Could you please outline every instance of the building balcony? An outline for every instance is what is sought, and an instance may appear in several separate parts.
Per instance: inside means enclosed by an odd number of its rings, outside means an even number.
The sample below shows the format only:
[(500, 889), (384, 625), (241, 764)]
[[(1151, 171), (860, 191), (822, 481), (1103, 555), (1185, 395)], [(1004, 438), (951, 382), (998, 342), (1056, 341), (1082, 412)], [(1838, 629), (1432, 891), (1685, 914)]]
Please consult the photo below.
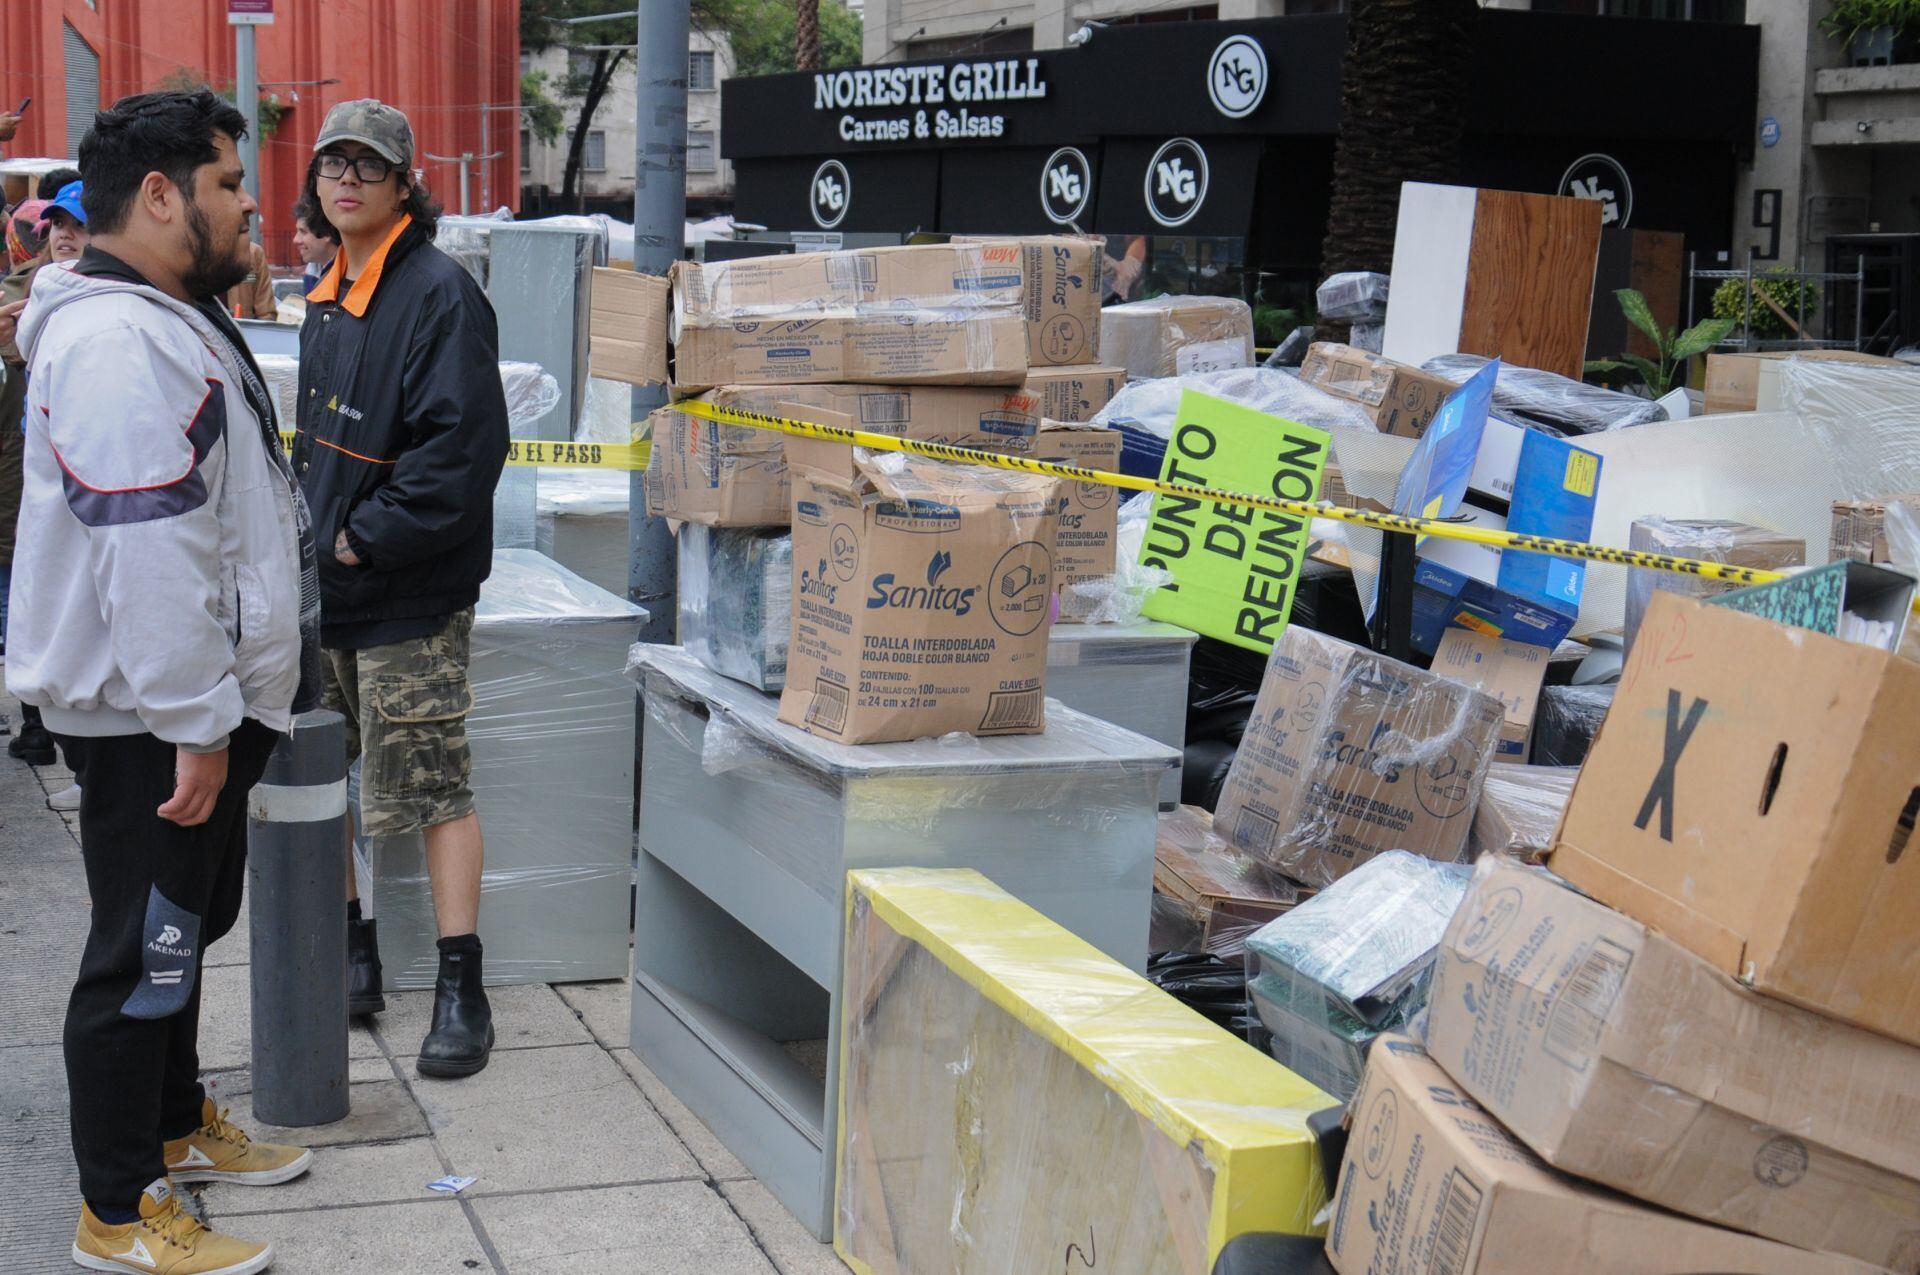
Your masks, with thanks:
[(1816, 74), (1814, 90), (1824, 117), (1813, 123), (1811, 144), (1822, 147), (1920, 145), (1920, 62), (1894, 65), (1821, 70)]

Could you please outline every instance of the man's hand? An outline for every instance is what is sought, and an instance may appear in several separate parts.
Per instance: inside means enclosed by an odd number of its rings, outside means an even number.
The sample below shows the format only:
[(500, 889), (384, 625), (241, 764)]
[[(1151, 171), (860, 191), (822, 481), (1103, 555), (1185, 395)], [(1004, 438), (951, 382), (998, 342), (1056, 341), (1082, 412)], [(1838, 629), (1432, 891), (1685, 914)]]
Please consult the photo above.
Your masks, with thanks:
[(334, 550), (337, 560), (348, 567), (356, 567), (361, 565), (361, 561), (352, 549), (344, 528), (337, 535)]
[(0, 306), (0, 345), (10, 344), (15, 341), (18, 317), (28, 303), (26, 298), (19, 301)]
[(210, 816), (227, 779), (228, 769), (228, 750), (224, 748), (212, 753), (194, 753), (178, 747), (176, 758), (176, 788), (171, 799), (156, 809), (158, 816), (182, 827), (192, 827), (204, 823)]
[(4, 110), (0, 110), (0, 142), (10, 141), (15, 135), (22, 118), (19, 114), (12, 113)]

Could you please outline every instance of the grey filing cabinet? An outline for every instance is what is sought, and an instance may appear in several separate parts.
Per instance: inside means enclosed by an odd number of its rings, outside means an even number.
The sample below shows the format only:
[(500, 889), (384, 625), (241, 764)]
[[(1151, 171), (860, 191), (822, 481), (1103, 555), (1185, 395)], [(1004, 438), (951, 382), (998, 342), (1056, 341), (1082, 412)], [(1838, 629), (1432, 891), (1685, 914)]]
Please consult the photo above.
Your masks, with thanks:
[[(1184, 751), (1190, 661), (1196, 635), (1191, 631), (1163, 623), (1145, 621), (1128, 624), (1055, 624), (1050, 632), (1046, 694), (1082, 712), (1164, 744), (1178, 752)], [(1160, 808), (1172, 810), (1180, 801), (1181, 771), (1179, 765), (1162, 778)]]
[[(971, 867), (1134, 970), (1144, 970), (1160, 783), (1179, 758), (1170, 748), (1052, 702), (1043, 735), (850, 746), (812, 736), (776, 720), (777, 698), (715, 674), (678, 647), (638, 646), (632, 663), (645, 698), (633, 969), (633, 1049), (802, 1222), (823, 1239), (830, 1235), (836, 1138), (845, 874), (851, 869), (898, 866)], [(824, 1078), (784, 1045), (825, 1040)]]

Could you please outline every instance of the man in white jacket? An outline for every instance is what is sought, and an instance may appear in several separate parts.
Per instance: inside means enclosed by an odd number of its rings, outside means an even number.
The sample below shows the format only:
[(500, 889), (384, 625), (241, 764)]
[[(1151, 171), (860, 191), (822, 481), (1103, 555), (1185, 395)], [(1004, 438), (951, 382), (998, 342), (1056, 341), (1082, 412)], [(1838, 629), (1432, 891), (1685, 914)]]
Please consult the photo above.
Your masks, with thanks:
[(317, 693), (318, 594), (309, 524), (257, 366), (214, 298), (245, 276), (251, 201), (235, 146), (245, 124), (232, 106), (206, 90), (138, 95), (102, 112), (80, 149), (92, 243), (79, 261), (42, 269), (19, 329), (29, 369), (24, 486), (10, 619), (7, 684), (62, 740), (82, 785), (81, 840), (92, 904), (90, 930), (64, 1028), (72, 1133), (84, 1201), (71, 1256), (87, 1269), (195, 1275), (249, 1275), (271, 1263), (272, 1247), (213, 1233), (180, 1207), (173, 1186), (199, 1180), (269, 1185), (305, 1173), (311, 1152), (253, 1142), (208, 1101), (198, 1079), (197, 1035), (204, 951), (235, 923), (244, 881), (246, 799), (292, 715)]

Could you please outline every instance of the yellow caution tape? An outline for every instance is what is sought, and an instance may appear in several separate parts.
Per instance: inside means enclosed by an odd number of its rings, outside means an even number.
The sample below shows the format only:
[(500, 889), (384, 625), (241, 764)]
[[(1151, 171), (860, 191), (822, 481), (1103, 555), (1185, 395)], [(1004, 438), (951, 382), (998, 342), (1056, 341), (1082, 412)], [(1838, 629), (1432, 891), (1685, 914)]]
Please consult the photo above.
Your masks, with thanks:
[[(580, 443), (543, 440), (517, 440), (510, 440), (507, 464), (511, 466), (603, 469), (625, 471), (644, 470), (648, 464), (651, 442), (643, 441), (627, 444)], [(293, 446), (294, 432), (282, 431), (282, 443), (290, 452)]]
[(899, 452), (944, 461), (980, 465), (1074, 481), (1260, 509), (1303, 519), (1322, 518), (1381, 530), (1450, 539), (1497, 548), (1538, 552), (1566, 558), (1644, 568), (1743, 585), (1767, 583), (1786, 578), (1779, 572), (1485, 528), (1462, 523), (1277, 498), (1181, 484), (1012, 455), (1007, 455), (806, 422), (688, 400), (672, 404), (675, 411), (717, 423), (770, 430), (798, 437), (832, 441), (879, 451)]

